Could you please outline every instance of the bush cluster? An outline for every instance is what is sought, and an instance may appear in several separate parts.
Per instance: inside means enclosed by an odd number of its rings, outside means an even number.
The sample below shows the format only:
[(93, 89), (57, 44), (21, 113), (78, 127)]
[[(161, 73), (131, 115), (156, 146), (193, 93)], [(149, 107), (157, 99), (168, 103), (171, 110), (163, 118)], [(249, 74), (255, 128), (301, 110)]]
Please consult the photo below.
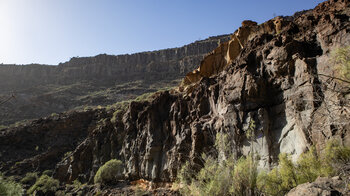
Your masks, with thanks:
[(11, 195), (12, 196), (19, 196), (23, 195), (24, 191), (21, 185), (21, 184), (14, 182), (16, 181), (6, 179), (3, 177), (1, 173), (0, 174), (0, 195), (3, 196)]
[(231, 157), (221, 162), (212, 156), (203, 155), (204, 165), (202, 169), (198, 172), (194, 171), (188, 162), (178, 171), (177, 184), (180, 188), (180, 192), (184, 195), (235, 195), (284, 195), (299, 184), (315, 181), (317, 177), (328, 177), (336, 175), (342, 175), (342, 169), (345, 165), (350, 163), (350, 148), (341, 145), (335, 141), (329, 141), (324, 151), (318, 154), (313, 146), (308, 152), (301, 155), (295, 164), (287, 154), (280, 154), (279, 159), (279, 165), (270, 171), (262, 171), (258, 173), (257, 166), (257, 159), (252, 156), (244, 157), (236, 160)]
[(349, 82), (350, 82), (350, 46), (345, 46), (347, 47), (340, 47), (332, 51), (332, 57), (331, 59), (336, 66), (337, 70), (337, 74), (340, 78)]
[(121, 161), (120, 160), (112, 159), (104, 164), (104, 165), (100, 167), (95, 175), (94, 180), (95, 183), (106, 184), (111, 184), (115, 183), (123, 177), (122, 175), (123, 171), (123, 165)]
[(268, 173), (262, 173), (259, 175), (258, 182), (259, 182), (258, 187), (262, 192), (268, 195), (281, 195), (286, 194), (290, 190), (300, 184), (314, 181), (319, 176), (323, 177), (327, 177), (337, 175), (341, 175), (342, 173), (341, 169), (347, 164), (350, 163), (350, 147), (344, 147), (334, 140), (328, 142), (326, 147), (324, 151), (318, 155), (314, 147), (313, 147), (307, 152), (301, 155), (298, 160), (297, 163), (293, 163), (286, 153), (279, 156), (279, 167), (275, 168)]
[(219, 163), (212, 157), (202, 157), (207, 159), (206, 160), (203, 167), (197, 174), (192, 170), (190, 164), (186, 163), (180, 170), (178, 174), (177, 184), (180, 188), (180, 193), (184, 195), (211, 195), (215, 196), (228, 195), (254, 195), (257, 191), (256, 192), (257, 174), (257, 165), (251, 156), (246, 157), (242, 157), (236, 161), (231, 157), (223, 162)]
[(219, 161), (219, 154), (227, 154), (231, 151), (228, 147), (229, 139), (228, 135), (223, 134), (219, 134), (216, 136), (215, 147), (216, 153), (213, 155), (209, 155), (203, 154), (201, 158), (204, 162), (202, 169), (198, 172), (192, 169), (193, 168), (188, 162), (182, 166), (178, 173), (176, 183), (180, 189), (180, 193), (184, 195), (225, 195), (253, 195), (257, 192), (256, 188), (257, 178), (257, 162), (252, 155), (235, 160), (233, 156), (229, 156), (226, 158), (220, 157), (223, 159)]
[(29, 184), (31, 185), (35, 183), (38, 177), (37, 173), (33, 172), (30, 172), (26, 174), (24, 178), (22, 178), (20, 182), (23, 184)]
[(29, 189), (28, 188), (27, 194), (30, 195), (34, 193), (35, 191), (40, 192), (45, 195), (47, 195), (54, 194), (59, 187), (59, 181), (55, 179), (44, 174), (39, 178), (38, 178), (34, 185)]

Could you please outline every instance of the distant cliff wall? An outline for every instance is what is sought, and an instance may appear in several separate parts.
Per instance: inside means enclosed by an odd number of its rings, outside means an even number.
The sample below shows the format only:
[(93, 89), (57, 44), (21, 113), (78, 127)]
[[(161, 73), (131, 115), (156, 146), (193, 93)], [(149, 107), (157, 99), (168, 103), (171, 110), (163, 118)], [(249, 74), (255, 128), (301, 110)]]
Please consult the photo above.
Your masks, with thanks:
[(39, 84), (68, 84), (84, 80), (91, 80), (98, 83), (105, 84), (110, 84), (123, 82), (127, 80), (143, 79), (154, 80), (166, 79), (170, 77), (175, 78), (181, 76), (193, 69), (197, 66), (206, 54), (218, 46), (220, 42), (224, 42), (229, 40), (229, 35), (224, 35), (212, 37), (186, 45), (182, 47), (149, 52), (121, 55), (116, 56), (103, 54), (92, 57), (77, 57), (71, 58), (69, 62), (61, 63), (57, 66), (43, 65), (34, 64), (28, 65), (0, 65), (0, 89), (2, 92), (7, 91), (21, 90)]

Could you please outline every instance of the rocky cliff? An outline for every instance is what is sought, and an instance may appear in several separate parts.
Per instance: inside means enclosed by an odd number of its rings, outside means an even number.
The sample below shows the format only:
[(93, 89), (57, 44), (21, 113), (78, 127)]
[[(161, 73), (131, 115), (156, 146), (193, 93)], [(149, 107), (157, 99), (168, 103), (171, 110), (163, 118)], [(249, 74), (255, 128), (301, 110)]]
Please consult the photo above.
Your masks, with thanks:
[[(331, 52), (336, 48), (350, 44), (350, 1), (331, 0), (320, 4), (314, 9), (303, 13), (293, 18), (276, 31), (257, 31), (246, 41), (236, 57), (231, 59), (221, 72), (212, 74), (208, 77), (201, 77), (199, 81), (191, 83), (187, 91), (172, 90), (156, 93), (150, 101), (131, 102), (126, 111), (115, 112), (102, 109), (79, 114), (78, 116), (94, 113), (78, 130), (74, 125), (80, 120), (73, 115), (60, 115), (35, 121), (25, 126), (2, 131), (0, 137), (1, 171), (5, 171), (9, 174), (22, 174), (28, 171), (55, 168), (55, 178), (68, 183), (78, 179), (83, 182), (91, 182), (98, 168), (107, 161), (113, 158), (121, 159), (125, 166), (125, 177), (130, 180), (145, 179), (156, 182), (172, 182), (175, 178), (178, 170), (185, 161), (201, 164), (198, 158), (204, 152), (208, 152), (213, 147), (216, 133), (227, 133), (230, 138), (230, 146), (235, 157), (248, 154), (252, 151), (260, 155), (259, 168), (271, 168), (275, 166), (279, 153), (290, 153), (294, 160), (313, 144), (318, 150), (323, 149), (326, 141), (335, 138), (350, 146), (349, 119), (350, 115), (348, 106), (349, 100), (347, 86), (334, 78), (335, 68), (331, 60)], [(73, 153), (63, 157), (64, 151), (57, 152), (68, 144), (62, 142), (66, 136), (71, 134), (69, 150)], [(249, 140), (245, 133), (253, 120), (256, 126), (254, 140)], [(63, 160), (57, 163), (41, 157), (52, 153)], [(35, 145), (54, 146), (47, 149), (35, 150)], [(35, 139), (40, 136), (49, 143), (43, 144)], [(272, 24), (272, 20), (260, 25)], [(29, 137), (21, 137), (24, 133)], [(61, 132), (65, 134), (54, 135)]]
[(104, 84), (112, 84), (135, 80), (144, 79), (154, 80), (167, 79), (170, 77), (175, 78), (182, 75), (191, 70), (202, 60), (203, 56), (218, 46), (219, 42), (224, 42), (228, 40), (229, 35), (223, 35), (221, 36), (211, 37), (205, 40), (198, 41), (182, 47), (142, 53), (119, 55), (116, 56), (103, 54), (92, 57), (73, 57), (68, 62), (62, 63), (56, 66), (33, 64), (29, 65), (8, 65), (4, 64), (0, 65), (0, 91), (15, 91), (31, 87), (36, 85), (49, 84), (68, 84), (86, 80)]
[[(340, 46), (350, 44), (349, 1), (329, 1), (298, 17), (282, 28), (279, 32), (258, 32), (247, 42), (237, 58), (221, 73), (211, 78), (203, 77), (188, 94), (163, 92), (151, 102), (131, 103), (127, 112), (117, 121), (111, 134), (124, 139), (116, 141), (110, 137), (103, 137), (108, 131), (103, 129), (84, 142), (78, 149), (99, 149), (102, 154), (87, 153), (83, 150), (74, 152), (71, 160), (58, 165), (59, 172), (65, 168), (75, 168), (72, 173), (58, 172), (58, 178), (70, 181), (76, 178), (78, 174), (94, 174), (94, 165), (104, 162), (93, 158), (98, 157), (107, 160), (113, 158), (113, 153), (105, 153), (105, 149), (120, 149), (119, 154), (115, 156), (125, 162), (127, 177), (134, 179), (141, 178), (158, 181), (173, 181), (178, 168), (184, 160), (194, 161), (213, 144), (215, 132), (224, 132), (232, 135), (232, 145), (236, 156), (248, 155), (252, 145), (261, 158), (260, 167), (272, 167), (281, 152), (290, 153), (295, 159), (311, 145), (315, 144), (320, 150), (327, 139), (336, 137), (350, 145), (349, 123), (345, 123), (350, 113), (336, 109), (345, 98), (331, 88), (338, 82), (322, 75), (332, 76), (334, 69), (329, 61), (330, 51)], [(256, 133), (259, 137), (251, 144), (244, 134), (251, 119), (256, 123)], [(333, 109), (332, 115), (338, 116), (334, 119), (328, 112), (329, 106)]]
[(79, 58), (75, 57), (66, 62), (56, 66), (32, 64), (30, 65), (0, 65), (0, 101), (5, 100), (13, 94), (15, 99), (11, 99), (9, 103), (5, 105), (0, 105), (0, 125), (8, 125), (24, 119), (33, 119), (45, 116), (53, 113), (57, 113), (83, 106), (87, 106), (108, 105), (122, 100), (129, 99), (141, 94), (154, 91), (160, 88), (177, 85), (176, 80), (180, 79), (189, 71), (195, 68), (200, 62), (206, 54), (218, 46), (222, 42), (229, 40), (229, 35), (223, 35), (208, 38), (182, 47), (149, 52), (145, 52), (128, 55), (98, 55), (94, 57), (83, 57)]

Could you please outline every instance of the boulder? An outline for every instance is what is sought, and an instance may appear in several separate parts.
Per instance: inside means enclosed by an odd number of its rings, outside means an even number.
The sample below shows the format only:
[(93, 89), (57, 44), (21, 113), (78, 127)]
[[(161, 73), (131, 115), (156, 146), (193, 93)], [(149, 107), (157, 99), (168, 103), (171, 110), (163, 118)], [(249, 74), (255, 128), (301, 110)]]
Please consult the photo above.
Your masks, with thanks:
[(333, 196), (350, 195), (350, 191), (346, 184), (344, 180), (343, 180), (338, 177), (328, 178), (322, 177), (318, 177), (315, 182), (310, 183), (306, 183), (299, 185), (290, 191), (289, 192), (286, 196)]

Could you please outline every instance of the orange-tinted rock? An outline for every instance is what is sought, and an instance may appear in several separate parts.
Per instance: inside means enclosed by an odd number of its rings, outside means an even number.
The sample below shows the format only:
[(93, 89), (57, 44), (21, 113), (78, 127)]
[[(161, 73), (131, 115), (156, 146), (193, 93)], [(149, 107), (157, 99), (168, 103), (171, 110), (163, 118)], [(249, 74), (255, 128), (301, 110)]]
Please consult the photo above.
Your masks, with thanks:
[(257, 24), (258, 23), (250, 20), (244, 20), (242, 23), (242, 27), (249, 26), (256, 26)]
[(241, 50), (244, 46), (252, 32), (256, 30), (257, 23), (252, 21), (242, 21), (242, 27), (237, 30), (232, 36), (231, 34), (231, 39), (227, 42), (222, 43), (215, 49), (207, 55), (204, 58), (201, 62), (199, 67), (194, 71), (188, 73), (185, 78), (183, 82), (184, 85), (188, 85), (197, 82), (202, 78), (211, 76), (219, 73), (238, 56)]
[(250, 20), (246, 20), (242, 22), (242, 26), (236, 31), (231, 35), (231, 39), (228, 41), (219, 45), (216, 49), (204, 57), (197, 71), (189, 72), (186, 76), (183, 82), (184, 85), (188, 85), (197, 82), (204, 77), (210, 77), (221, 72), (226, 66), (230, 64), (235, 60), (242, 50), (247, 42), (252, 39), (259, 34), (275, 34), (280, 32), (280, 31), (291, 22), (286, 20), (282, 17), (275, 17), (277, 18), (268, 21), (260, 25), (255, 22)]

